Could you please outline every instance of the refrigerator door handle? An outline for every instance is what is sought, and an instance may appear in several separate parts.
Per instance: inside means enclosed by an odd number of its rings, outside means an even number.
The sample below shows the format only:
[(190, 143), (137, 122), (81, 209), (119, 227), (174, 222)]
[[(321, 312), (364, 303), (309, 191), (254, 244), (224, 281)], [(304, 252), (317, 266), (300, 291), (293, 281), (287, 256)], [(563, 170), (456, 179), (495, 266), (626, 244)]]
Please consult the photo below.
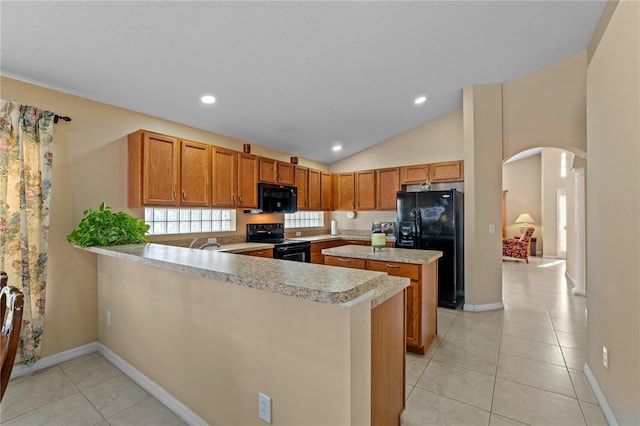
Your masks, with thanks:
[(421, 240), (421, 224), (420, 213), (419, 209), (414, 209), (414, 248), (420, 248)]

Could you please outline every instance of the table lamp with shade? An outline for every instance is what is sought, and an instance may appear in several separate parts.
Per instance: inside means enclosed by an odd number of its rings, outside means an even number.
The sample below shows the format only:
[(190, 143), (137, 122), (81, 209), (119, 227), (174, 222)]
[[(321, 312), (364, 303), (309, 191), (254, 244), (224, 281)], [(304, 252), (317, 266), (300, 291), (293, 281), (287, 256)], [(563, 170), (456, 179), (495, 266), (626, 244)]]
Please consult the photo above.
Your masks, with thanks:
[(525, 230), (531, 226), (531, 223), (535, 223), (535, 222), (531, 216), (527, 213), (523, 213), (518, 216), (518, 217), (515, 222), (521, 224), (520, 230), (520, 234), (523, 234)]

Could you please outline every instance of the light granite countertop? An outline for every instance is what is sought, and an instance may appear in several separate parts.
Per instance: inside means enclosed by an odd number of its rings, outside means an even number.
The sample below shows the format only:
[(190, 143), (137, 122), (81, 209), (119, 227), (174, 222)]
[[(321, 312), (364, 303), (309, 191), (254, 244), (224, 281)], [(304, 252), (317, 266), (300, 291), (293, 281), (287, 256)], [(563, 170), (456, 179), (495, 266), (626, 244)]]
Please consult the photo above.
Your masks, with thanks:
[[(304, 237), (294, 237), (289, 239), (296, 240), (301, 240), (308, 241), (312, 243), (317, 242), (321, 242), (339, 240), (352, 240), (371, 241), (371, 235), (341, 235), (343, 234), (335, 235), (331, 235), (327, 234), (325, 235), (312, 236)], [(395, 242), (395, 236), (387, 236), (386, 239), (387, 242)]]
[(399, 277), (391, 276), (387, 275), (384, 280), (383, 284), (377, 287), (373, 296), (371, 300), (371, 307), (372, 309), (381, 304), (399, 292), (410, 286), (410, 279), (408, 278)]
[(150, 243), (146, 244), (86, 248), (85, 250), (102, 255), (114, 257), (157, 267), (253, 288), (321, 303), (341, 304), (355, 301), (361, 297), (369, 297), (373, 294), (374, 302), (380, 303), (403, 289), (404, 284), (390, 278), (385, 273), (281, 260), (248, 256), (240, 256), (217, 250), (202, 250)]
[(326, 255), (347, 257), (374, 260), (415, 264), (425, 264), (430, 263), (442, 257), (443, 253), (440, 251), (397, 248), (386, 248), (374, 249), (368, 246), (352, 245), (345, 245), (345, 246), (323, 249), (321, 254)]
[(224, 244), (219, 247), (213, 246), (207, 247), (203, 250), (212, 251), (232, 253), (242, 253), (251, 251), (264, 249), (265, 250), (274, 249), (274, 244), (258, 243), (235, 243), (233, 244)]

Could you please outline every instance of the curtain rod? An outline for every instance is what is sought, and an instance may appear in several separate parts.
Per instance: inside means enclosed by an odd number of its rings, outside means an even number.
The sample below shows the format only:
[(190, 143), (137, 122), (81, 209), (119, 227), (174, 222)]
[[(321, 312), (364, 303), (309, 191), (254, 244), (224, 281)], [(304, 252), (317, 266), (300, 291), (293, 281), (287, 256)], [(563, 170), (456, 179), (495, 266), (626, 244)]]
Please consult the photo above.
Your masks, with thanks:
[(72, 121), (72, 119), (70, 117), (66, 116), (62, 116), (55, 114), (54, 117), (54, 124), (57, 124), (59, 120), (62, 120), (68, 122)]

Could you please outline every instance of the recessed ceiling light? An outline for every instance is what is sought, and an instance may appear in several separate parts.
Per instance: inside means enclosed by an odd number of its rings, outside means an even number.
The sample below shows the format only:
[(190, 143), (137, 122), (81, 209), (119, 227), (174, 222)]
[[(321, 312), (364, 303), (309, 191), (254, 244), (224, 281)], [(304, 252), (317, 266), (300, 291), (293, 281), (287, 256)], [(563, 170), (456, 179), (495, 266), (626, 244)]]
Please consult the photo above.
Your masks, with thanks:
[(342, 148), (342, 146), (340, 145), (334, 145), (336, 146), (332, 146), (334, 147), (332, 148), (334, 152), (340, 151)]
[(201, 97), (201, 102), (207, 104), (211, 104), (215, 102), (215, 97), (210, 95), (205, 95)]
[(427, 97), (425, 96), (419, 96), (414, 100), (414, 104), (416, 105), (420, 105), (426, 102), (427, 101)]

